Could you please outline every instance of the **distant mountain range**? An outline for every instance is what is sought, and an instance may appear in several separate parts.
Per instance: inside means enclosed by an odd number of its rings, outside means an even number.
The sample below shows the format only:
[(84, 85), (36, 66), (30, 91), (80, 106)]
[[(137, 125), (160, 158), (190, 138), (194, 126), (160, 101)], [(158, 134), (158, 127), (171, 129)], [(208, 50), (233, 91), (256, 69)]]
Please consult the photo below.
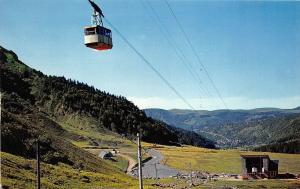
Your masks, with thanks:
[(300, 139), (300, 107), (293, 109), (263, 108), (248, 110), (218, 110), (212, 111), (198, 110), (198, 111), (174, 109), (170, 110), (156, 109), (146, 109), (144, 110), (147, 115), (151, 117), (165, 122), (173, 126), (197, 132), (216, 142), (218, 146), (223, 148), (230, 147), (244, 147), (266, 145), (283, 139), (290, 140)]

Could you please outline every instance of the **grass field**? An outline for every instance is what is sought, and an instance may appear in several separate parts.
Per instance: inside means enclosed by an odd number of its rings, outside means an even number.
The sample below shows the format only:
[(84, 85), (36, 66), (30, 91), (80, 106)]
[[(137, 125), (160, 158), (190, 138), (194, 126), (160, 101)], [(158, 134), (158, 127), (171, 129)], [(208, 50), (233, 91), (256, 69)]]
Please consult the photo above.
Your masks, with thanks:
[[(161, 188), (183, 188), (204, 189), (227, 189), (231, 188), (244, 189), (299, 189), (300, 187), (300, 180), (260, 180), (244, 181), (240, 180), (234, 181), (227, 181), (223, 180), (209, 181), (208, 182), (202, 181), (200, 183), (194, 182), (194, 186), (190, 188), (189, 182), (186, 180), (181, 179), (179, 180), (168, 178), (170, 179), (163, 179), (159, 181)], [(152, 181), (153, 184), (156, 181)]]
[[(114, 161), (104, 161), (105, 167), (99, 172), (94, 172), (76, 169), (68, 165), (63, 164), (53, 165), (42, 163), (42, 184), (43, 188), (50, 188), (56, 189), (61, 188), (84, 189), (137, 188), (138, 184), (138, 180), (123, 173), (128, 161), (120, 157), (116, 157)], [(180, 147), (176, 147), (156, 145), (156, 149), (162, 152), (165, 156), (164, 163), (172, 167), (182, 170), (197, 170), (206, 171), (212, 173), (240, 173), (241, 168), (240, 159), (240, 154), (259, 154), (256, 152), (243, 152), (236, 150), (212, 150), (188, 146)], [(94, 147), (93, 142), (97, 142), (97, 151), (93, 154), (97, 155), (101, 149), (110, 149), (114, 148), (118, 150), (122, 153), (136, 159), (137, 148), (136, 144), (114, 133), (104, 130), (99, 130), (92, 124), (90, 120), (62, 120), (58, 122), (68, 131), (81, 136), (80, 140), (67, 139), (78, 147)], [(28, 189), (35, 188), (35, 160), (30, 160), (7, 153), (1, 152), (1, 184), (10, 188)], [(290, 188), (288, 189), (300, 188), (299, 181), (268, 180), (266, 181), (258, 181), (254, 182), (248, 181), (211, 181), (192, 188), (218, 188), (225, 186), (234, 186), (240, 188)], [(285, 172), (300, 173), (300, 155), (268, 153), (263, 153), (270, 155), (271, 159), (278, 159), (281, 173)], [(188, 183), (184, 180), (179, 180), (171, 178), (160, 180), (161, 186), (155, 185), (156, 181), (148, 180), (144, 180), (145, 188), (188, 188)], [(145, 143), (141, 144), (146, 148), (153, 147), (153, 144)], [(81, 127), (89, 128), (82, 131)], [(148, 157), (145, 153), (144, 158)]]
[[(122, 188), (125, 186), (129, 188), (136, 188), (137, 180), (130, 177), (124, 174), (116, 172), (97, 173), (75, 169), (65, 164), (53, 165), (42, 163), (41, 166), (42, 178), (41, 180), (43, 188), (110, 188)], [(12, 188), (20, 188), (18, 189), (27, 188), (25, 189), (35, 188), (35, 160), (29, 160), (16, 156), (6, 153), (1, 152), (1, 156), (2, 160), (1, 164), (2, 180), (2, 185), (9, 186)]]
[[(92, 119), (87, 118), (83, 119), (75, 116), (70, 116), (69, 118), (65, 118), (58, 121), (61, 126), (69, 132), (83, 137), (79, 140), (70, 140), (70, 142), (79, 147), (86, 149), (91, 152), (97, 156), (102, 150), (107, 150), (116, 149), (121, 153), (129, 156), (136, 161), (137, 157), (137, 145), (133, 142), (123, 137), (104, 128), (97, 127), (96, 122)], [(118, 167), (120, 170), (125, 171), (128, 165), (127, 160), (121, 157), (115, 157), (114, 160), (116, 161), (106, 161), (109, 163)], [(146, 153), (143, 158), (144, 159), (148, 157)], [(97, 145), (92, 144), (94, 141)], [(87, 149), (89, 148), (95, 148), (93, 149)]]
[[(128, 166), (128, 160), (123, 157), (119, 156), (115, 156), (110, 159), (104, 161), (108, 162), (106, 163), (112, 164), (112, 165), (117, 167), (118, 168), (123, 172), (126, 172), (126, 170)], [(96, 156), (98, 156), (101, 151), (104, 150), (109, 151), (113, 149), (85, 149), (89, 152), (95, 155)]]
[(162, 146), (160, 145), (155, 148), (164, 154), (165, 158), (164, 163), (168, 165), (177, 169), (188, 171), (193, 170), (206, 171), (210, 173), (228, 173), (237, 174), (241, 173), (241, 165), (240, 154), (264, 154), (269, 155), (271, 159), (279, 160), (279, 173), (284, 173), (288, 172), (296, 174), (300, 174), (300, 154), (285, 154), (281, 153), (257, 152), (248, 152), (236, 150), (214, 150), (202, 148), (192, 147), (190, 146), (178, 147)]
[[(123, 188), (133, 189), (138, 188), (138, 180), (121, 172), (103, 170), (103, 173), (98, 173), (75, 169), (70, 166), (64, 164), (52, 165), (41, 163), (42, 178), (41, 180), (43, 188), (60, 189), (70, 189), (68, 188), (77, 189), (100, 189)], [(1, 152), (1, 182), (2, 186), (10, 186), (7, 188), (30, 189), (35, 189), (35, 161), (27, 159), (6, 153)], [(300, 181), (290, 180), (261, 180), (259, 181), (211, 181), (206, 183), (202, 183), (192, 188), (205, 189), (219, 188), (231, 186), (232, 187), (237, 187), (240, 189), (256, 188), (283, 189), (293, 189), (300, 188)], [(158, 181), (150, 180), (144, 180), (144, 189), (165, 188), (188, 188), (189, 185), (186, 180), (170, 178), (168, 179), (162, 179)], [(178, 149), (178, 154), (183, 152)], [(164, 147), (164, 149), (171, 148), (169, 147)], [(156, 185), (157, 182), (162, 185)]]
[[(68, 165), (61, 163), (57, 165), (53, 165), (42, 163), (41, 166), (41, 184), (42, 188), (49, 189), (102, 189), (123, 188), (134, 189), (138, 188), (138, 180), (120, 171), (103, 170), (103, 173), (97, 172), (99, 173), (83, 170), (75, 169)], [(36, 181), (35, 168), (35, 160), (30, 160), (4, 152), (0, 152), (1, 162), (1, 184), (3, 188), (20, 189), (34, 189)], [(150, 184), (154, 182), (151, 180), (145, 180), (145, 189), (152, 189), (158, 188)]]
[(235, 187), (239, 189), (299, 189), (300, 187), (300, 181), (294, 180), (257, 180), (253, 181), (212, 181), (205, 184), (203, 184), (193, 188), (202, 189), (217, 189), (227, 187)]

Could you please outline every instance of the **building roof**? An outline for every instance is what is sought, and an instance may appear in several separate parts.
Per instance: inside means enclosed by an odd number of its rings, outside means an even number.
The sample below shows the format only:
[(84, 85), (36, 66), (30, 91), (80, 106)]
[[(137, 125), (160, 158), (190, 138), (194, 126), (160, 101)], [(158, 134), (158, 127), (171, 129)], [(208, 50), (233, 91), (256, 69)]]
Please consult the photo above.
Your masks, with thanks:
[(248, 158), (268, 158), (269, 160), (269, 156), (267, 155), (241, 155), (241, 157), (245, 159)]
[(106, 156), (112, 156), (112, 154), (110, 152), (106, 151), (101, 151), (99, 155), (99, 157), (104, 158)]

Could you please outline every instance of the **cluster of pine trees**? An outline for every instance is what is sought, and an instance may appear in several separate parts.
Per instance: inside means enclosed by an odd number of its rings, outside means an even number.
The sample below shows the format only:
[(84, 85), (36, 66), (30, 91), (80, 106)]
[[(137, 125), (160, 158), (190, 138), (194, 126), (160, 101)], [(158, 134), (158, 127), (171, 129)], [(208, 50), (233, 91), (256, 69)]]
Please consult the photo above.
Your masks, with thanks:
[(280, 153), (286, 153), (299, 154), (300, 152), (300, 139), (296, 137), (286, 137), (288, 138), (283, 138), (269, 144), (254, 148), (255, 151), (264, 151)]

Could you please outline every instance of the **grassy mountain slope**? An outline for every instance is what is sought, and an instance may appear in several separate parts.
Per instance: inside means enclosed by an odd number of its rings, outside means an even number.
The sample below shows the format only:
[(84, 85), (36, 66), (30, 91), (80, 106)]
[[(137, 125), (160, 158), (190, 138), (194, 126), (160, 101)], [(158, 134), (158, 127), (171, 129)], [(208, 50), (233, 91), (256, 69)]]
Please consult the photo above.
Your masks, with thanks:
[[(75, 169), (71, 166), (66, 164), (61, 163), (56, 165), (43, 163), (41, 165), (41, 171), (42, 177), (41, 182), (42, 188), (53, 189), (61, 189), (78, 188), (82, 189), (95, 188), (135, 188), (138, 184), (137, 180), (130, 177), (122, 173), (114, 172), (110, 170), (103, 169), (103, 171), (92, 171), (84, 169)], [(2, 187), (5, 188), (32, 189), (36, 188), (35, 161), (18, 156), (3, 152), (1, 152), (1, 157)]]
[(299, 108), (291, 109), (287, 110), (270, 108), (263, 108), (265, 109), (243, 110), (227, 110), (205, 111), (177, 110), (145, 109), (145, 111), (148, 116), (164, 121), (169, 124), (178, 127), (188, 129), (192, 129), (212, 140), (216, 141), (220, 147), (234, 147), (251, 146), (267, 144), (283, 138), (299, 138), (300, 134), (300, 125), (299, 121), (300, 113)]
[[(137, 182), (132, 178), (126, 175), (112, 163), (101, 160), (94, 155), (72, 144), (69, 140), (80, 140), (81, 136), (69, 132), (65, 130), (57, 123), (43, 114), (37, 111), (29, 104), (19, 99), (13, 94), (2, 93), (1, 122), (1, 160), (2, 184), (3, 188), (35, 188), (35, 178), (34, 174), (35, 170), (34, 160), (30, 160), (35, 157), (36, 138), (39, 139), (41, 145), (42, 171), (42, 186), (46, 188), (68, 188), (69, 184), (73, 188), (91, 188), (91, 185), (121, 188), (125, 185), (132, 188)], [(105, 178), (106, 182), (102, 182)]]
[[(76, 81), (68, 80), (63, 77), (48, 76), (27, 66), (19, 60), (16, 54), (1, 47), (0, 46), (1, 90), (1, 151), (2, 159), (1, 163), (2, 175), (3, 187), (16, 188), (33, 188), (34, 184), (32, 160), (35, 156), (36, 139), (40, 140), (41, 148), (41, 158), (45, 169), (43, 174), (42, 185), (48, 188), (67, 188), (64, 173), (70, 173), (78, 172), (77, 176), (70, 176), (70, 181), (80, 184), (73, 188), (80, 188), (91, 185), (85, 183), (90, 181), (100, 187), (113, 188), (131, 187), (137, 181), (123, 173), (117, 162), (104, 161), (80, 147), (85, 146), (91, 146), (99, 148), (120, 148), (136, 151), (136, 145), (129, 140), (139, 131), (144, 141), (166, 144), (174, 143), (181, 143), (198, 145), (210, 147), (215, 147), (212, 143), (199, 135), (192, 132), (188, 132), (172, 128), (164, 123), (147, 117), (144, 112), (123, 97), (112, 95)], [(57, 186), (51, 184), (50, 178), (57, 179)], [(84, 181), (74, 181), (80, 178)], [(85, 174), (90, 175), (86, 179)]]
[(266, 151), (282, 153), (296, 153), (300, 154), (300, 133), (299, 129), (300, 125), (300, 116), (299, 114), (297, 115), (292, 115), (280, 120), (276, 119), (270, 120), (271, 124), (269, 123), (268, 127), (272, 127), (273, 130), (276, 130), (276, 133), (273, 133), (273, 138), (265, 145), (263, 145), (252, 148), (256, 151)]
[[(11, 52), (1, 48), (2, 87), (2, 91), (9, 93), (15, 93), (34, 106), (40, 111), (46, 113), (50, 117), (59, 122), (78, 122), (79, 119), (85, 118), (83, 126), (78, 129), (82, 129), (88, 127), (93, 130), (100, 130), (107, 129), (125, 136), (131, 138), (139, 131), (142, 135), (142, 139), (148, 142), (154, 142), (163, 144), (167, 144), (171, 142), (180, 142), (188, 144), (189, 140), (180, 137), (180, 131), (173, 129), (164, 123), (156, 121), (147, 117), (143, 111), (138, 109), (135, 105), (127, 100), (123, 97), (112, 95), (76, 81), (68, 80), (63, 77), (47, 76), (35, 70), (30, 68), (18, 60), (17, 56)], [(199, 135), (193, 139), (198, 140), (197, 144), (206, 145), (206, 143), (211, 144)]]

